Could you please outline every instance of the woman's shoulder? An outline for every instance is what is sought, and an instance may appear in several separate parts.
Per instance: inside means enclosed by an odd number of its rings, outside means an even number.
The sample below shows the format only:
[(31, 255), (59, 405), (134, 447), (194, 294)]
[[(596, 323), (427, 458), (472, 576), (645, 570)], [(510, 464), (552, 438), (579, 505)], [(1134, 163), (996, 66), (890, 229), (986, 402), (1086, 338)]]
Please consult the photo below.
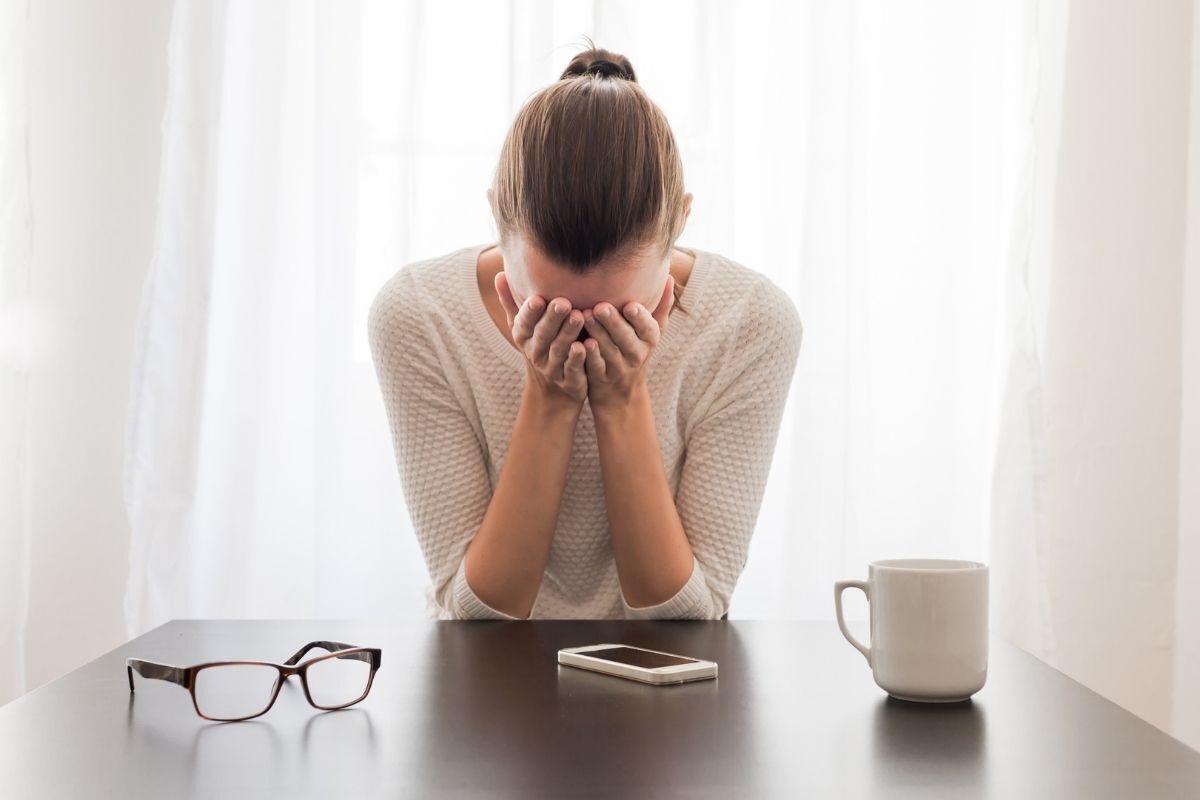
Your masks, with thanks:
[(427, 323), (445, 309), (461, 307), (461, 288), (463, 281), (459, 280), (463, 257), (468, 258), (471, 245), (434, 256), (407, 262), (386, 279), (376, 292), (368, 308), (368, 326), (371, 337), (375, 338), (398, 326), (413, 327), (415, 322)]
[(442, 296), (458, 290), (461, 281), (454, 280), (470, 247), (464, 247), (431, 257), (410, 261), (401, 266), (387, 278), (377, 291), (372, 303), (372, 308), (379, 307), (387, 308), (401, 306), (407, 310), (412, 310), (435, 303)]
[(790, 294), (768, 275), (733, 258), (710, 251), (703, 251), (710, 261), (701, 311), (704, 329), (721, 334), (735, 333), (735, 339), (742, 349), (766, 346), (773, 343), (798, 349), (803, 335), (803, 327), (798, 309)]

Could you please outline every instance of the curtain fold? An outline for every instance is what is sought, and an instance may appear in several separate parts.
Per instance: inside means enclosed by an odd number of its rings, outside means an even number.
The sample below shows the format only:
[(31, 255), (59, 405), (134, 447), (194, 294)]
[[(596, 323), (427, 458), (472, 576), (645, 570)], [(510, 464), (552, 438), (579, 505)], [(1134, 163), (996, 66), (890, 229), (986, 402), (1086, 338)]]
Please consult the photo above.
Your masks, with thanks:
[(1021, 108), (1019, 136), (1023, 152), (1005, 279), (1005, 326), (1002, 341), (1006, 349), (1004, 382), (999, 401), (999, 423), (992, 488), (989, 551), (991, 566), (992, 622), (1000, 633), (1043, 660), (1054, 662), (1057, 655), (1055, 631), (1051, 616), (1049, 588), (1050, 555), (1047, 550), (1045, 426), (1042, 389), (1044, 315), (1039, 313), (1045, 265), (1050, 261), (1047, 240), (1052, 232), (1046, 223), (1046, 209), (1053, 207), (1067, 3), (1025, 0)]

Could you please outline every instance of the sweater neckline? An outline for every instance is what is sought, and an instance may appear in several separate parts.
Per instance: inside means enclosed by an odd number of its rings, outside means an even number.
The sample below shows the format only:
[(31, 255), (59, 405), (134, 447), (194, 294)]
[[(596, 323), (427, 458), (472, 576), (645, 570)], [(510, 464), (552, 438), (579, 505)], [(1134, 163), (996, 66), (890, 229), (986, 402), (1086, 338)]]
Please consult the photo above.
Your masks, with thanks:
[[(524, 371), (526, 358), (498, 329), (485, 304), (478, 285), (478, 257), (486, 250), (499, 244), (498, 240), (465, 247), (461, 250), (460, 277), (469, 296), (470, 314), (482, 339), (490, 344), (492, 350), (501, 360), (514, 368)], [(680, 335), (677, 330), (694, 315), (706, 283), (710, 267), (710, 253), (705, 250), (674, 245), (678, 249), (693, 255), (693, 266), (676, 304), (687, 312), (688, 316), (678, 315), (672, 309), (667, 326), (651, 358), (656, 358), (663, 350), (670, 350)]]

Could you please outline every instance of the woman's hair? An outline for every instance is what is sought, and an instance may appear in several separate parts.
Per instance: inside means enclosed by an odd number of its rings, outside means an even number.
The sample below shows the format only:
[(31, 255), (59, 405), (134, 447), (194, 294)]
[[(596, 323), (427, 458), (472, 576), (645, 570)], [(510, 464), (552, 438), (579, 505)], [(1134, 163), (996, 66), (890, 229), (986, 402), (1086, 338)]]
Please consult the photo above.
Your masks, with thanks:
[(502, 146), (493, 184), (492, 208), (502, 242), (507, 243), (515, 233), (524, 234), (548, 258), (580, 275), (608, 256), (627, 257), (647, 246), (655, 247), (655, 258), (666, 258), (683, 227), (684, 184), (682, 160), (666, 117), (638, 83), (633, 67), (625, 56), (600, 48), (593, 47), (573, 57), (556, 82), (534, 94), (518, 112)]

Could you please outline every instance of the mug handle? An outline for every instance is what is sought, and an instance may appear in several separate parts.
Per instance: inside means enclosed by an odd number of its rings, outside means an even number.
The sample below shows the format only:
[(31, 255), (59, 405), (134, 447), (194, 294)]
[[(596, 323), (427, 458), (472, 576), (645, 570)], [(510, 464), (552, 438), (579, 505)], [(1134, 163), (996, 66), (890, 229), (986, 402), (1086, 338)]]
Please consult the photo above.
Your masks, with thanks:
[(850, 588), (856, 588), (861, 590), (870, 603), (869, 583), (864, 581), (840, 581), (835, 583), (835, 603), (837, 622), (840, 629), (847, 641), (863, 654), (869, 665), (873, 667), (871, 653), (871, 648), (860, 643), (848, 630), (843, 619), (842, 596), (845, 589)]

